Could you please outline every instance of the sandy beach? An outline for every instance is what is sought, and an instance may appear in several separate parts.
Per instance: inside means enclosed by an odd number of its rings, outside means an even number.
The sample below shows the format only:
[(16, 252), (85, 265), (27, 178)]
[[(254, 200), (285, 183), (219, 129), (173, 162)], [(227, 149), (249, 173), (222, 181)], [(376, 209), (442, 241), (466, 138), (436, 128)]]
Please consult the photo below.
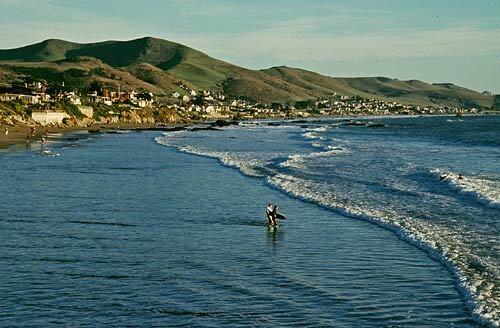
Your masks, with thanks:
[[(24, 144), (28, 141), (32, 142), (40, 140), (41, 137), (47, 133), (62, 133), (76, 131), (95, 130), (118, 129), (146, 128), (151, 127), (151, 124), (142, 124), (120, 123), (118, 124), (96, 124), (89, 127), (49, 127), (37, 126), (32, 137), (31, 134), (31, 126), (27, 125), (12, 126), (4, 125), (0, 125), (0, 149), (4, 149), (17, 144)], [(8, 134), (5, 133), (5, 129), (8, 129)]]

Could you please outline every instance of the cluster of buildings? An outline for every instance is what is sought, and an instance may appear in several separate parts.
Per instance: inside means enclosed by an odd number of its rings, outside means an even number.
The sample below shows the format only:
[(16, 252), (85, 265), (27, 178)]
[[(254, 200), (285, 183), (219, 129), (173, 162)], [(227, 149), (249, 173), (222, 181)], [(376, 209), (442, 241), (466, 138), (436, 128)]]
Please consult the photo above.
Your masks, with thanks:
[(60, 88), (54, 89), (55, 91), (49, 92), (49, 86), (46, 82), (40, 81), (35, 81), (28, 83), (26, 82), (22, 85), (10, 88), (10, 92), (6, 92), (0, 93), (0, 101), (19, 101), (30, 105), (34, 105), (65, 101), (65, 100), (74, 105), (82, 105), (83, 103), (94, 104), (101, 104), (111, 106), (115, 104), (128, 103), (141, 108), (154, 106), (154, 94), (147, 92), (128, 91), (126, 92), (120, 91), (116, 92), (105, 88), (99, 91), (94, 91), (83, 96), (73, 91), (67, 91), (63, 81)]
[(46, 92), (48, 88), (48, 84), (40, 81), (29, 82), (31, 83), (26, 82), (22, 84), (11, 88), (10, 92), (5, 92), (0, 95), (0, 101), (17, 101), (33, 105), (41, 104), (50, 101), (51, 97)]
[[(404, 104), (396, 102), (391, 102), (375, 99), (369, 99), (358, 97), (349, 97), (334, 94), (331, 98), (318, 101), (314, 104), (321, 115), (428, 115), (451, 114), (463, 114), (465, 110), (458, 108), (427, 106), (423, 106)], [(477, 113), (478, 109), (472, 108), (467, 110), (470, 113)]]
[(51, 89), (49, 84), (42, 81), (36, 81), (32, 82), (26, 82), (21, 85), (16, 85), (9, 88), (4, 88), (0, 94), (0, 102), (14, 102), (22, 105), (30, 110), (32, 120), (43, 125), (54, 124), (60, 124), (71, 116), (63, 110), (54, 110), (57, 106), (53, 106), (57, 103), (68, 103), (76, 106), (85, 119), (93, 119), (94, 107), (102, 105), (110, 106), (117, 105), (125, 105), (131, 108), (138, 108), (153, 107), (155, 103), (153, 94), (148, 92), (129, 91), (125, 92), (120, 91), (116, 92), (104, 88), (98, 92), (97, 90), (83, 96), (73, 91), (69, 91), (64, 88), (64, 82), (57, 88)]
[(453, 114), (476, 113), (480, 112), (477, 108), (466, 109), (444, 107), (411, 105), (375, 99), (368, 99), (357, 96), (352, 97), (341, 95), (335, 93), (329, 97), (312, 101), (301, 101), (294, 104), (274, 104), (259, 103), (243, 100), (228, 99), (221, 95), (213, 96), (210, 91), (202, 91), (201, 94), (191, 90), (190, 96), (183, 96), (182, 101), (182, 106), (175, 105), (171, 107), (181, 112), (186, 116), (198, 115), (204, 118), (220, 118), (235, 117), (253, 119), (268, 117), (307, 117), (317, 115), (329, 116), (368, 115), (424, 115)]
[(102, 104), (106, 105), (111, 106), (115, 104), (121, 104), (128, 103), (136, 106), (140, 108), (151, 107), (154, 105), (154, 96), (152, 93), (148, 92), (139, 93), (133, 90), (125, 92), (121, 91), (116, 92), (107, 89), (103, 89), (101, 93), (94, 91), (87, 95), (88, 102), (92, 104)]
[[(270, 117), (307, 117), (315, 115), (413, 115), (450, 114), (463, 114), (464, 110), (456, 108), (411, 105), (374, 99), (368, 99), (357, 96), (349, 97), (335, 93), (328, 97), (314, 100), (296, 102), (296, 104), (260, 103), (239, 99), (232, 99), (221, 93), (217, 93), (209, 90), (194, 90), (180, 83), (180, 92), (174, 92), (170, 95), (173, 101), (168, 104), (158, 104), (155, 100), (155, 96), (149, 92), (125, 91), (114, 91), (104, 88), (98, 91), (94, 91), (83, 96), (74, 92), (59, 88), (57, 92), (48, 92), (50, 86), (40, 81), (25, 83), (23, 88), (12, 88), (13, 92), (0, 93), (0, 101), (13, 102), (18, 102), (31, 107), (32, 119), (41, 124), (57, 124), (70, 117), (66, 112), (50, 110), (51, 104), (60, 103), (68, 103), (77, 106), (84, 118), (93, 119), (95, 107), (113, 106), (106, 110), (107, 115), (114, 116), (125, 107), (130, 109), (153, 108), (163, 107), (172, 109), (185, 119), (220, 119), (231, 118), (252, 119)], [(477, 113), (478, 109), (467, 110), (471, 113)]]

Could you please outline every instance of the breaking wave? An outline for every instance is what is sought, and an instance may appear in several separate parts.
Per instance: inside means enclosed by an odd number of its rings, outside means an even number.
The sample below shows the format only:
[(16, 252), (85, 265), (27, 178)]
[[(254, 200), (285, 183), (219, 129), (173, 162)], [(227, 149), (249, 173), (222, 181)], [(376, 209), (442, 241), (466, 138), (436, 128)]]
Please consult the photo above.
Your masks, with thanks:
[[(487, 206), (492, 212), (499, 208), (500, 200), (499, 187), (496, 182), (480, 177), (466, 176), (459, 178), (458, 174), (435, 169), (422, 175), (416, 186), (406, 181), (397, 181), (398, 172), (391, 181), (380, 182), (374, 186), (363, 180), (354, 180), (354, 183), (342, 180), (334, 182), (327, 179), (314, 179), (313, 169), (323, 161), (368, 149), (364, 145), (358, 149), (352, 149), (340, 139), (325, 134), (327, 128), (302, 129), (301, 135), (306, 143), (320, 151), (287, 154), (281, 161), (275, 162), (273, 156), (254, 150), (243, 150), (233, 149), (226, 151), (217, 150), (211, 145), (205, 147), (182, 144), (172, 139), (173, 133), (168, 133), (155, 139), (157, 143), (177, 148), (181, 152), (218, 159), (223, 165), (235, 168), (245, 175), (264, 178), (268, 185), (292, 196), (331, 209), (347, 216), (368, 221), (394, 232), (400, 238), (424, 250), (432, 257), (444, 264), (456, 278), (457, 284), (475, 318), (479, 323), (495, 327), (500, 326), (500, 274), (495, 255), (486, 255), (477, 250), (489, 245), (485, 237), (452, 224), (444, 223), (438, 214), (428, 213), (426, 218), (415, 219), (424, 209), (420, 208), (418, 201), (413, 204), (405, 203), (404, 198), (413, 199), (438, 200), (438, 204), (447, 202), (442, 195), (436, 195), (433, 190), (446, 186)], [(410, 176), (418, 175), (419, 168), (408, 164), (403, 170), (408, 170)], [(419, 189), (420, 184), (431, 185), (431, 189)], [(383, 192), (403, 195), (400, 200), (395, 195), (387, 196)], [(352, 172), (339, 170), (341, 177)]]
[(451, 172), (446, 172), (436, 169), (431, 171), (434, 175), (438, 175), (441, 180), (448, 184), (449, 187), (463, 194), (472, 196), (482, 203), (495, 208), (500, 208), (500, 187), (499, 183), (483, 178), (464, 176)]

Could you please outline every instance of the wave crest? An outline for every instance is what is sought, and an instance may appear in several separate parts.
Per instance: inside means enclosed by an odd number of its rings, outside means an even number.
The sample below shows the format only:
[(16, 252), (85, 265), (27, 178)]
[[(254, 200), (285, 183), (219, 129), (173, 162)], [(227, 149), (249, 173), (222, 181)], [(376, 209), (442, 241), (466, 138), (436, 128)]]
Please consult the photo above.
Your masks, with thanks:
[(465, 176), (452, 172), (446, 172), (436, 169), (430, 171), (434, 176), (439, 176), (440, 180), (448, 184), (448, 186), (463, 194), (472, 196), (482, 203), (491, 207), (500, 208), (500, 185), (496, 182), (482, 178)]

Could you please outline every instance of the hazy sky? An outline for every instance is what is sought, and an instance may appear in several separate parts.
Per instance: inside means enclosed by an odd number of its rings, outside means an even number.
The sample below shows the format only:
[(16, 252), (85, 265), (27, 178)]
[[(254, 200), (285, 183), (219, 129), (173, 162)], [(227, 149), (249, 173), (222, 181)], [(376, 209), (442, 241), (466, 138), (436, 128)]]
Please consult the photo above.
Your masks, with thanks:
[(299, 67), (334, 76), (385, 76), (402, 79), (418, 79), (430, 82), (451, 82), (481, 91), (487, 90), (500, 94), (500, 0), (364, 0), (267, 0), (145, 0), (132, 2), (115, 0), (36, 0), (0, 0), (0, 49), (12, 48), (37, 42), (49, 38), (58, 38), (79, 42), (91, 42), (112, 39), (125, 40), (148, 35), (167, 39), (188, 45), (215, 57), (249, 68), (264, 68), (280, 65)]

